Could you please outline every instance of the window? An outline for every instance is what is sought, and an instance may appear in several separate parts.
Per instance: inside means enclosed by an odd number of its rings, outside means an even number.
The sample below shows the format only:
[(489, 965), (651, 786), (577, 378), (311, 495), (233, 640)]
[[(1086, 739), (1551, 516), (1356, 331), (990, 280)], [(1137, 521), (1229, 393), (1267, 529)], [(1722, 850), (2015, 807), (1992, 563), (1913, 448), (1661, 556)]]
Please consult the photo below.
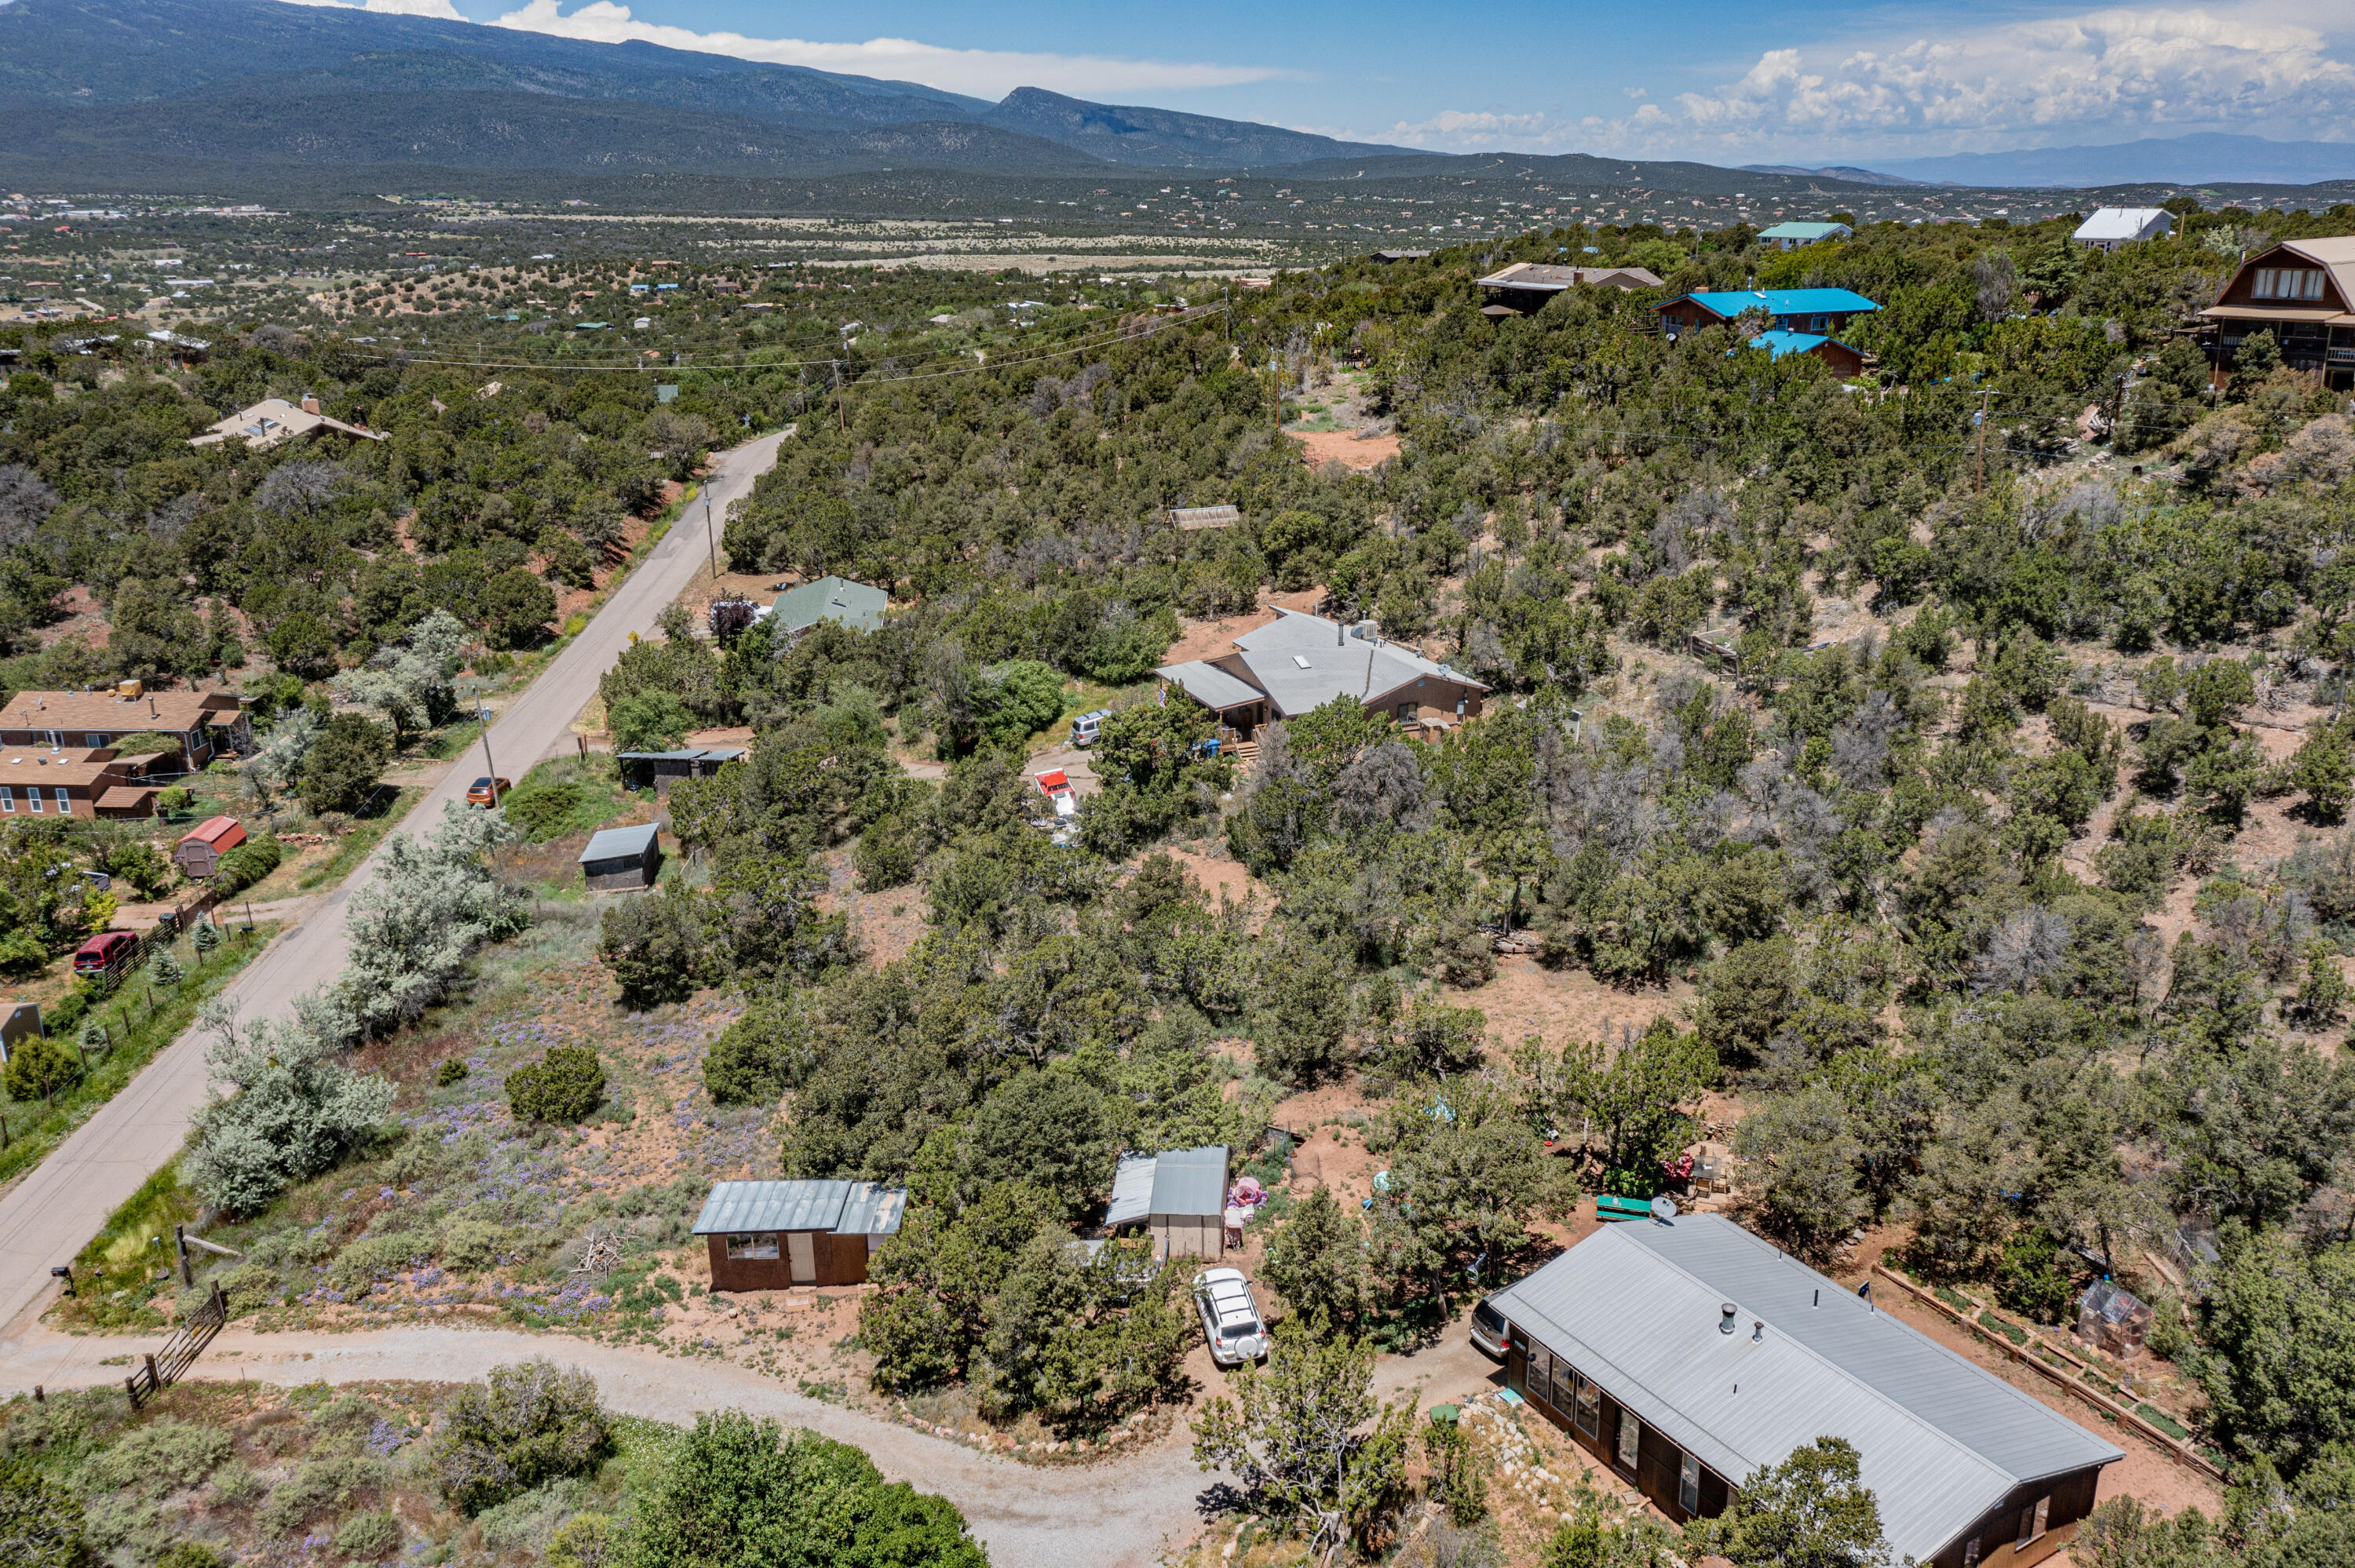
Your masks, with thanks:
[(1411, 723), (1414, 721), (1418, 714), (1417, 705), (1411, 700), (1400, 702), (1397, 705), (1396, 715), (1398, 720), (1402, 723)]
[(59, 814), (70, 814), (70, 796), (67, 787), (57, 787), (54, 790), (54, 798), (56, 810)]
[(731, 1234), (727, 1237), (726, 1255), (730, 1259), (776, 1259), (780, 1254), (775, 1234)]
[(1576, 1393), (1576, 1426), (1589, 1437), (1599, 1437), (1600, 1414), (1600, 1389), (1592, 1380), (1581, 1377)]
[(2275, 298), (2279, 271), (2275, 269), (2261, 269), (2256, 271), (2253, 284), (2253, 296), (2261, 299)]
[(2256, 270), (2252, 291), (2254, 299), (2319, 300), (2323, 297), (2324, 275), (2320, 270), (2309, 269), (2275, 269), (2268, 268)]
[(27, 799), (30, 810), (36, 814), (43, 813), (43, 798), (37, 786), (27, 788)]
[(85, 735), (84, 744), (91, 748), (100, 748), (109, 745), (108, 737), (101, 734), (90, 733)]
[(0, 785), (0, 813), (13, 814), (16, 810), (14, 792), (12, 788)]
[(1684, 1455), (1681, 1459), (1678, 1491), (1678, 1505), (1688, 1514), (1697, 1514), (1700, 1508), (1700, 1498), (1701, 1467), (1697, 1458), (1690, 1455)]
[(1962, 1568), (1977, 1568), (1981, 1557), (1981, 1538), (1974, 1536), (1967, 1541), (1962, 1562)]
[(1616, 1449), (1617, 1463), (1624, 1468), (1632, 1472), (1636, 1468), (1640, 1445), (1641, 1422), (1628, 1410), (1623, 1406), (1619, 1413)]
[(54, 748), (62, 746), (62, 733), (58, 731), (44, 731), (45, 744)]
[(2041, 1537), (2047, 1530), (2051, 1499), (2049, 1495), (2039, 1499), (2031, 1508), (2023, 1510), (2017, 1544), (2023, 1546)]

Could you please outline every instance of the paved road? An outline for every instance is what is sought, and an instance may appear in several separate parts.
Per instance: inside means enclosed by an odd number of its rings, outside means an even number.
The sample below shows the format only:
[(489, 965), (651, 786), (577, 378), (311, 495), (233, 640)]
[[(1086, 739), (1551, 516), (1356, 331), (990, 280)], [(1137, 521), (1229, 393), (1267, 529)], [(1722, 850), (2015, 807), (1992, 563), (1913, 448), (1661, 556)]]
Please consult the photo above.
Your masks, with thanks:
[[(586, 1369), (597, 1379), (602, 1402), (618, 1412), (684, 1425), (698, 1411), (731, 1407), (806, 1427), (864, 1449), (886, 1476), (946, 1497), (963, 1510), (996, 1568), (1146, 1568), (1191, 1539), (1203, 1520), (1204, 1493), (1221, 1478), (1202, 1473), (1191, 1463), (1190, 1436), (1182, 1424), (1145, 1449), (1084, 1466), (1035, 1467), (996, 1457), (789, 1391), (773, 1379), (730, 1362), (670, 1357), (656, 1351), (499, 1330), (416, 1326), (378, 1330), (263, 1334), (232, 1329), (221, 1334), (188, 1374), (194, 1379), (252, 1379), (282, 1385), (400, 1380), (458, 1382), (482, 1378), (493, 1366), (538, 1356)], [(114, 1336), (72, 1336), (22, 1323), (18, 1334), (0, 1343), (0, 1398), (41, 1384), (52, 1389), (119, 1383), (123, 1369), (100, 1365), (101, 1359), (156, 1343)], [(1423, 1406), (1463, 1400), (1499, 1383), (1497, 1367), (1473, 1349), (1460, 1322), (1435, 1345), (1408, 1357), (1382, 1357), (1377, 1363), (1375, 1389), (1385, 1399), (1412, 1388)], [(1197, 1348), (1195, 1371), (1213, 1393), (1223, 1380)]]
[[(0, 1325), (47, 1298), (49, 1267), (68, 1262), (151, 1174), (176, 1154), (206, 1095), (205, 1040), (194, 1028), (171, 1044), (37, 1168), (0, 1197)], [(650, 632), (661, 609), (679, 595), (709, 561), (699, 499), (598, 611), (585, 629), (495, 721), (488, 740), (500, 768), (513, 778), (541, 758), (572, 748), (569, 727), (634, 632)], [(229, 990), (246, 1019), (291, 1016), (293, 999), (334, 978), (345, 964), (347, 899), (374, 873), (378, 856), (373, 855), (291, 930), (283, 933), (240, 975)], [(775, 461), (780, 432), (720, 454), (709, 484), (715, 520)], [(402, 830), (432, 826), (478, 773), (479, 748), (449, 770), (412, 810)]]

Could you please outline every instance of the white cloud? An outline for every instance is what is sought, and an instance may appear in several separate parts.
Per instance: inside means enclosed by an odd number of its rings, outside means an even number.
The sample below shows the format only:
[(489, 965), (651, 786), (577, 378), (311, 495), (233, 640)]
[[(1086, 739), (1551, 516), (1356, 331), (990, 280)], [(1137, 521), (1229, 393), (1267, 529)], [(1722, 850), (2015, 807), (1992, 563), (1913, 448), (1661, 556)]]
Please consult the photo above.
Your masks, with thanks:
[[(497, 26), (596, 42), (644, 41), (673, 48), (918, 83), (993, 100), (1021, 85), (1083, 96), (1222, 87), (1293, 77), (1295, 73), (1268, 67), (1144, 60), (1046, 53), (950, 48), (909, 39), (881, 38), (840, 43), (759, 37), (727, 32), (698, 33), (686, 28), (638, 21), (624, 4), (596, 0), (563, 14), (557, 0), (529, 0), (520, 8), (497, 17)], [(370, 9), (411, 5), (448, 5), (448, 0), (370, 0)]]
[(1642, 156), (1838, 154), (1844, 149), (1923, 153), (2117, 141), (2218, 129), (2296, 139), (2346, 140), (2355, 119), (2355, 69), (2325, 28), (2347, 26), (2343, 5), (2289, 1), (2179, 10), (2116, 8), (1955, 31), (1932, 39), (1898, 35), (1868, 47), (1790, 47), (1765, 51), (1740, 79), (1614, 117), (1452, 111), (1366, 133), (1367, 139), (1451, 151), (1592, 152)]

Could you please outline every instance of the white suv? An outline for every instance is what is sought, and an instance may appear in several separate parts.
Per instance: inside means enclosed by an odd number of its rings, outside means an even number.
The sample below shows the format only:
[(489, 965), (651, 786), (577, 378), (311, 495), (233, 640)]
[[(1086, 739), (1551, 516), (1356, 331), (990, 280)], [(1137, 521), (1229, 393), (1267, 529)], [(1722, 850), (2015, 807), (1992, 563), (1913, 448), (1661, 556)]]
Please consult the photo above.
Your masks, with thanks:
[(1194, 1277), (1193, 1288), (1212, 1359), (1224, 1368), (1263, 1358), (1267, 1351), (1267, 1334), (1248, 1280), (1241, 1271), (1229, 1266), (1205, 1270)]

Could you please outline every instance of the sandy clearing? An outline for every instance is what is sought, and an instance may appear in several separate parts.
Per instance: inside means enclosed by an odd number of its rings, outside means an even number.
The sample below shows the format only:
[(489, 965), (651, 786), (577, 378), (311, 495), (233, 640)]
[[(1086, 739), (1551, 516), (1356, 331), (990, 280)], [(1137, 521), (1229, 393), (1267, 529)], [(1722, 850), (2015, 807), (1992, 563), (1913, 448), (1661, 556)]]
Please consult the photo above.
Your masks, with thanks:
[(1365, 437), (1351, 431), (1312, 432), (1306, 431), (1286, 431), (1287, 436), (1301, 445), (1305, 461), (1314, 470), (1335, 461), (1356, 471), (1367, 471), (1400, 455), (1401, 439), (1394, 431)]

